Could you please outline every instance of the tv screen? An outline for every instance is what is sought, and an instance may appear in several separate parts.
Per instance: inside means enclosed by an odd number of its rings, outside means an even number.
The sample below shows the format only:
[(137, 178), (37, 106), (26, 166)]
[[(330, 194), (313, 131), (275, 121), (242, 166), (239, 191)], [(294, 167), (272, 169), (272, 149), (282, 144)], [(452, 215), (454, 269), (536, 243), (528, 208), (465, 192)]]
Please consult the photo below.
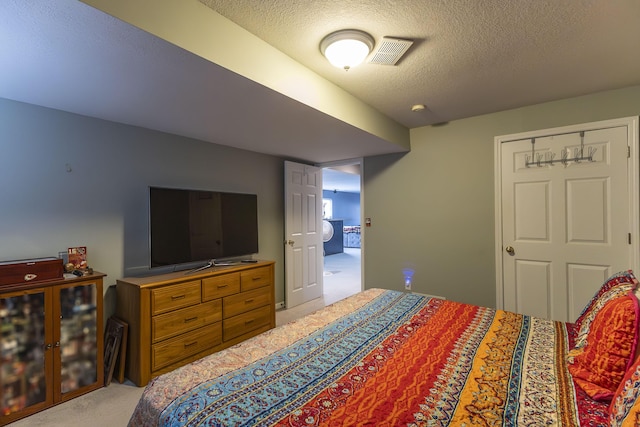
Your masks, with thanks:
[(257, 203), (257, 196), (252, 194), (234, 193), (150, 187), (150, 266), (155, 267), (184, 264), (250, 255), (258, 252)]

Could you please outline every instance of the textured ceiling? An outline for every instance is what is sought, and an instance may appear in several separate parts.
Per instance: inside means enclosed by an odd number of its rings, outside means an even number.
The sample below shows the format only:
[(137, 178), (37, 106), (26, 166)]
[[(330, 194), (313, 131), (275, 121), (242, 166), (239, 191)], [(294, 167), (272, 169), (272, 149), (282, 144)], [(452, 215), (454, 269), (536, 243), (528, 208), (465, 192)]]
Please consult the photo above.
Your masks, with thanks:
[[(605, 90), (640, 84), (640, 56), (636, 53), (640, 45), (640, 0), (454, 0), (450, 1), (394, 0), (293, 1), (289, 0), (200, 0), (201, 2), (390, 117), (410, 128)], [(349, 28), (366, 31), (379, 42), (383, 36), (413, 39), (415, 43), (397, 66), (364, 64), (347, 72), (333, 67), (322, 57), (318, 47), (322, 38), (333, 31)], [(427, 109), (416, 114), (409, 109), (414, 104), (425, 104)]]

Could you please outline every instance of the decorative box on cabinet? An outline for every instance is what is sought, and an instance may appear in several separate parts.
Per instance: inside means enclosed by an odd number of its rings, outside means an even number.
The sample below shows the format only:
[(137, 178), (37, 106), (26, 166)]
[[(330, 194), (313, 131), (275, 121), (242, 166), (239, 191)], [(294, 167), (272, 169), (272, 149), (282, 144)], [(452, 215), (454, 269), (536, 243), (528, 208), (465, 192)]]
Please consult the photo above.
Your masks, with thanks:
[(72, 279), (61, 279), (44, 283), (28, 283), (13, 285), (8, 289), (0, 287), (0, 425), (4, 425), (103, 386), (104, 382), (103, 355), (103, 273)]
[(245, 340), (275, 327), (274, 276), (274, 261), (262, 261), (255, 263), (211, 268), (200, 272), (178, 272), (147, 277), (127, 278), (117, 281), (117, 316), (129, 324), (129, 339), (126, 360), (126, 377), (139, 386), (144, 386), (154, 377)]

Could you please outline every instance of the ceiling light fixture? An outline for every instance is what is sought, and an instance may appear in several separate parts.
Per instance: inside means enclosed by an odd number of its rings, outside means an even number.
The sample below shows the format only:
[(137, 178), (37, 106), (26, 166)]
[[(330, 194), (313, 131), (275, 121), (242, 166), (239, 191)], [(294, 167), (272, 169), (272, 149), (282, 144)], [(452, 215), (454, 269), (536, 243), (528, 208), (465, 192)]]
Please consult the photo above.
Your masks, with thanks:
[(340, 30), (328, 35), (321, 41), (320, 48), (321, 52), (329, 61), (334, 66), (347, 70), (362, 63), (372, 50), (374, 45), (374, 39), (368, 34), (359, 30)]

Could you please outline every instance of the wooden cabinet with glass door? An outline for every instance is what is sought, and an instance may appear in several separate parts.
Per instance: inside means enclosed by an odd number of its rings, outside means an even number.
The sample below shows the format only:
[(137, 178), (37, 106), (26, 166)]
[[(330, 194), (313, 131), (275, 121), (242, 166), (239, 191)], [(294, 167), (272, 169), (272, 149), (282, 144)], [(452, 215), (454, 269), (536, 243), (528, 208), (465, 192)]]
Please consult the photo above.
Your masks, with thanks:
[(103, 386), (104, 381), (103, 358), (103, 274), (95, 274), (74, 279), (64, 279), (38, 284), (26, 284), (4, 292), (0, 288), (0, 426), (6, 424)]

